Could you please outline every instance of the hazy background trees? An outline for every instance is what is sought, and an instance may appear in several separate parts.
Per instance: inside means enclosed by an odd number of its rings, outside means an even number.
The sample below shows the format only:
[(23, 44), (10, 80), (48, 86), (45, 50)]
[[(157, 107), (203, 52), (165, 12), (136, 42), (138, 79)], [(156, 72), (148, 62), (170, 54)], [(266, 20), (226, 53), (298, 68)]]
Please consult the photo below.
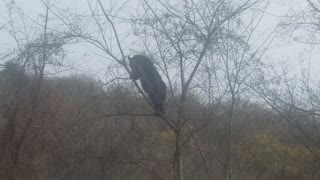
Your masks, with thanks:
[[(319, 108), (319, 80), (311, 72), (311, 63), (303, 53), (299, 58), (301, 65), (297, 70), (292, 71), (290, 63), (276, 63), (268, 53), (278, 41), (287, 43), (298, 42), (304, 48), (317, 48), (317, 34), (318, 3), (306, 0), (304, 4), (308, 11), (291, 8), (277, 25), (266, 32), (263, 20), (268, 12), (269, 1), (246, 0), (234, 1), (222, 0), (176, 1), (103, 2), (99, 1), (88, 1), (84, 12), (62, 7), (55, 1), (40, 1), (44, 12), (35, 18), (28, 18), (14, 1), (6, 3), (7, 12), (1, 13), (4, 20), (0, 30), (13, 40), (12, 48), (0, 50), (0, 131), (1, 137), (0, 158), (0, 178), (7, 179), (201, 179), (319, 179), (320, 157)], [(167, 85), (166, 116), (155, 117), (147, 97), (143, 93), (138, 83), (128, 79), (130, 70), (127, 63), (127, 55), (144, 54), (152, 59)], [(87, 57), (86, 50), (105, 61), (98, 74), (77, 71), (77, 57)], [(102, 66), (89, 59), (86, 66)], [(295, 36), (302, 32), (309, 36)]]

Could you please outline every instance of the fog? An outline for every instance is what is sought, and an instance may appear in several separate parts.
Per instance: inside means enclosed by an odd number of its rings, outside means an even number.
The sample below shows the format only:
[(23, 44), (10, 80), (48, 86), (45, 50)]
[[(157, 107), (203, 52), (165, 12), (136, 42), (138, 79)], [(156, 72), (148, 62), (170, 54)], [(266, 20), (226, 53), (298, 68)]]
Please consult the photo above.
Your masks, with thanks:
[[(295, 41), (293, 41), (294, 36), (304, 36), (305, 31), (297, 32), (292, 36), (284, 37), (286, 33), (280, 32), (281, 28), (277, 27), (287, 16), (290, 12), (295, 11), (299, 12), (305, 9), (300, 7), (307, 7), (307, 1), (293, 0), (285, 0), (281, 1), (273, 0), (262, 1), (264, 5), (259, 7), (262, 12), (265, 5), (267, 7), (257, 31), (255, 32), (257, 41), (256, 45), (259, 46), (259, 39), (263, 41), (267, 36), (271, 35), (272, 41), (269, 45), (267, 50), (262, 59), (268, 63), (286, 63), (289, 69), (293, 71), (293, 74), (300, 74), (301, 66), (308, 66), (308, 62), (311, 64), (310, 69), (312, 77), (318, 78), (320, 70), (319, 51), (317, 46), (313, 44), (306, 44)], [(80, 45), (75, 44), (68, 47), (69, 53), (68, 57), (69, 65), (73, 67), (66, 72), (66, 74), (75, 73), (87, 73), (103, 79), (110, 59), (96, 49), (85, 43)], [(4, 0), (0, 4), (1, 19), (0, 23), (4, 23), (9, 20), (8, 9), (11, 5), (10, 4), (12, 1), (25, 15), (25, 19), (33, 24), (35, 19), (39, 19), (39, 14), (43, 14), (45, 10), (43, 2), (40, 0), (30, 0), (26, 1), (22, 0), (8, 1)], [(89, 4), (96, 5), (96, 1), (80, 0), (61, 0), (59, 1), (51, 1), (56, 9), (62, 9), (72, 11), (84, 15), (90, 15)], [(125, 10), (119, 10), (118, 15), (122, 17), (126, 16), (129, 18), (139, 6), (140, 1), (111, 1), (105, 1), (106, 8), (111, 7), (118, 7), (124, 3)], [(4, 31), (0, 31), (1, 44), (2, 48), (0, 52), (3, 53), (8, 49), (16, 47), (16, 44), (13, 38)], [(118, 25), (118, 30), (122, 33), (131, 33), (130, 24), (123, 23)], [(122, 42), (124, 47), (129, 46), (131, 50), (134, 50), (134, 43), (129, 37)], [(65, 72), (65, 70), (58, 70), (58, 72), (62, 71)], [(272, 34), (274, 30), (277, 34)], [(309, 61), (307, 62), (301, 63), (301, 61)], [(131, 52), (127, 52), (129, 56)], [(248, 21), (251, 19), (248, 16)]]
[(320, 80), (319, 42), (320, 28), (320, 1), (314, 0), (116, 0), (2, 0), (0, 7), (0, 180), (58, 180), (62, 179), (75, 180), (97, 179), (102, 180), (214, 180), (246, 180), (250, 179), (313, 180), (320, 179)]

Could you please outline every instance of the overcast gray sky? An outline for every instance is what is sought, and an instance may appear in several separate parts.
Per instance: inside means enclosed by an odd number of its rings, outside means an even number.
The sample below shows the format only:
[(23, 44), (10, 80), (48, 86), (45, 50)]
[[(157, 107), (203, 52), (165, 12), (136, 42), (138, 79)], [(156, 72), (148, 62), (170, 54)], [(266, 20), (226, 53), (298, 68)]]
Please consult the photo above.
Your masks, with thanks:
[[(290, 69), (296, 71), (300, 69), (300, 65), (299, 60), (304, 59), (309, 59), (312, 64), (311, 69), (313, 77), (319, 77), (320, 67), (319, 52), (318, 47), (311, 47), (307, 45), (297, 43), (287, 44), (279, 39), (275, 39), (269, 50), (266, 54), (264, 58), (273, 61), (287, 61)], [(76, 68), (81, 72), (88, 72), (92, 73), (99, 72), (106, 70), (108, 62), (100, 56), (95, 55), (90, 47), (82, 46), (71, 46), (69, 49), (70, 54), (69, 58), (73, 59), (76, 65)], [(262, 20), (260, 30), (269, 29), (270, 31), (281, 21), (281, 17), (291, 8), (301, 8), (306, 7), (306, 0), (271, 0), (264, 18)], [(41, 0), (16, 0), (14, 1), (28, 17), (35, 18), (40, 13), (44, 13), (44, 9)], [(61, 1), (56, 1), (58, 6), (65, 9), (75, 9), (81, 12), (85, 12), (89, 13), (87, 0), (59, 0)], [(11, 48), (15, 45), (13, 39), (4, 32), (0, 32), (0, 46), (3, 47), (1, 53), (7, 48)], [(4, 17), (7, 17), (7, 10), (6, 5), (12, 1), (5, 0), (0, 1), (0, 25), (5, 22)], [(304, 53), (312, 50), (311, 56), (300, 56)], [(116, 3), (117, 1), (106, 0), (105, 3)], [(131, 0), (130, 3), (134, 4), (140, 1)]]

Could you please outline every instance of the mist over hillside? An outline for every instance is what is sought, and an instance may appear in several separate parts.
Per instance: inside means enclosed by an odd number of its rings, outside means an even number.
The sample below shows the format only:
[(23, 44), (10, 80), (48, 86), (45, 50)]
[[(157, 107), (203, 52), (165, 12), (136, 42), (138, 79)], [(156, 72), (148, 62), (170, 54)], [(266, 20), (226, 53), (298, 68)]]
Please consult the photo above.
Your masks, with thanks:
[(0, 180), (53, 179), (84, 180), (88, 179), (127, 180), (171, 179), (178, 180), (207, 180), (219, 179), (228, 180), (269, 179), (294, 180), (320, 180), (320, 86), (317, 56), (320, 12), (320, 3), (312, 0), (294, 1), (229, 0), (173, 1), (158, 0), (152, 1), (57, 1), (51, 0), (23, 2), (18, 0), (0, 2), (0, 43)]

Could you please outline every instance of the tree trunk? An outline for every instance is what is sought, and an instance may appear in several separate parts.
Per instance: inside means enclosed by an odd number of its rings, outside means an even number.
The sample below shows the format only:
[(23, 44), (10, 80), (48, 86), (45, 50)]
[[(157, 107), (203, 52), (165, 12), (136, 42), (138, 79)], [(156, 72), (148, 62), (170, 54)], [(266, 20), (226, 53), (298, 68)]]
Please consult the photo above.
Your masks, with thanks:
[(183, 176), (182, 160), (181, 155), (181, 151), (180, 147), (181, 141), (181, 130), (179, 129), (175, 131), (176, 140), (175, 153), (175, 160), (174, 164), (175, 164), (174, 168), (175, 172), (174, 171), (175, 175), (175, 180), (182, 180), (184, 179)]

